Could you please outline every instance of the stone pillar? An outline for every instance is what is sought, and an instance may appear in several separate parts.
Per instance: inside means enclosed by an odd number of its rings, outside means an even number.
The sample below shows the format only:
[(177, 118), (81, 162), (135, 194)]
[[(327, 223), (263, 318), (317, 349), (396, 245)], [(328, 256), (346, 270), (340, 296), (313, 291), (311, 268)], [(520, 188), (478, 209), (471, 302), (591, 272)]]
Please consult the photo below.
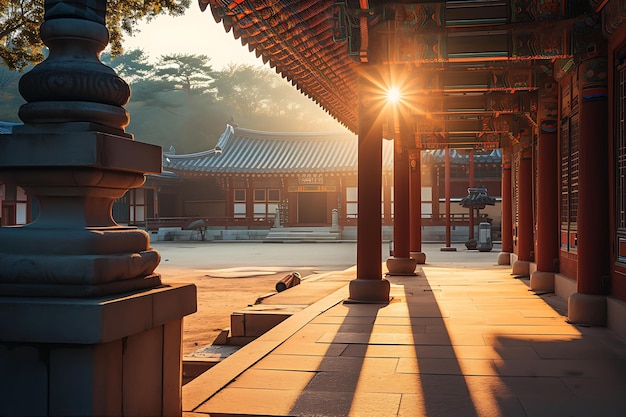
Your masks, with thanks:
[(349, 283), (349, 302), (385, 302), (389, 301), (390, 286), (389, 282), (382, 278), (382, 247), (381, 199), (382, 177), (382, 123), (379, 116), (383, 110), (384, 102), (379, 99), (381, 82), (370, 81), (379, 79), (378, 72), (372, 64), (373, 70), (365, 70), (366, 76), (361, 77), (359, 87), (359, 121), (358, 144), (358, 212), (357, 235), (357, 277)]
[(410, 257), (414, 258), (418, 264), (425, 264), (426, 260), (426, 256), (422, 249), (422, 216), (421, 181), (421, 151), (417, 150), (409, 155), (410, 161)]
[(278, 228), (282, 227), (280, 220), (281, 215), (279, 207), (275, 209), (275, 214), (273, 226), (274, 228)]
[(541, 127), (548, 124), (553, 126), (558, 124), (554, 116), (558, 114), (558, 99), (551, 89), (544, 89), (540, 92), (539, 109), (539, 126), (537, 146), (537, 194), (537, 209), (535, 260), (537, 269), (530, 275), (530, 289), (538, 291), (554, 291), (555, 285), (555, 278), (554, 274), (557, 270), (559, 251), (559, 170), (560, 162), (558, 156), (558, 141), (557, 132), (552, 130), (547, 131)]
[(501, 194), (502, 198), (501, 207), (502, 216), (501, 225), (501, 230), (502, 250), (498, 255), (497, 261), (498, 265), (510, 265), (510, 255), (513, 251), (513, 244), (512, 231), (513, 227), (512, 216), (512, 199), (511, 162), (510, 149), (503, 149), (502, 154), (502, 174)]
[(415, 275), (416, 260), (410, 257), (410, 216), (409, 208), (410, 200), (409, 196), (410, 192), (409, 177), (409, 159), (407, 147), (413, 132), (411, 130), (409, 124), (404, 117), (400, 116), (400, 137), (396, 137), (394, 145), (394, 250), (393, 257), (387, 258), (386, 265), (390, 275)]
[(159, 147), (134, 141), (124, 130), (130, 118), (123, 106), (131, 95), (128, 85), (98, 59), (109, 40), (105, 25), (105, 0), (67, 2), (47, 0), (40, 35), (50, 50), (48, 58), (20, 79), (20, 92), (27, 102), (18, 111), (24, 125), (0, 140), (0, 180), (20, 185), (39, 205), (39, 214), (33, 222), (22, 227), (0, 228), (0, 369), (9, 370), (1, 373), (0, 415), (107, 415), (128, 416), (181, 414), (182, 317), (195, 311), (195, 285), (164, 286), (155, 270), (159, 263), (159, 253), (150, 247), (149, 235), (142, 230), (117, 225), (111, 215), (112, 204), (130, 188), (141, 186), (145, 173), (161, 172), (161, 152)]
[(529, 264), (532, 260), (531, 253), (533, 246), (533, 215), (532, 180), (533, 176), (532, 163), (532, 149), (525, 149), (521, 151), (519, 168), (518, 183), (518, 255), (518, 260), (513, 263), (512, 270), (512, 275), (529, 275)]
[(340, 233), (341, 229), (339, 225), (339, 211), (336, 207), (331, 210), (331, 227), (330, 232), (333, 233)]
[[(578, 245), (577, 282), (577, 292), (570, 296), (568, 302), (568, 319), (572, 322), (605, 327), (607, 321), (606, 288), (609, 266), (608, 177), (608, 144), (607, 121), (608, 107), (606, 89), (596, 88), (593, 96), (585, 97), (586, 86), (581, 82), (581, 95), (579, 115), (579, 193), (577, 223)], [(603, 63), (593, 60), (582, 63), (578, 74), (588, 75), (597, 72), (597, 68), (601, 68)]]

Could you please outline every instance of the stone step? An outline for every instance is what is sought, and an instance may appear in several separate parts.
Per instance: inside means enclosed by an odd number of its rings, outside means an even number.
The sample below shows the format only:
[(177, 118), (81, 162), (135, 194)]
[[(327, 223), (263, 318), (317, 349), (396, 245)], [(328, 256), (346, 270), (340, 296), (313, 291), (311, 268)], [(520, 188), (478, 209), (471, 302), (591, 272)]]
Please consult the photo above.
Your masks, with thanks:
[(295, 313), (301, 311), (309, 305), (266, 305), (260, 304), (247, 307), (247, 308), (231, 313), (231, 330), (229, 343), (233, 343), (233, 338), (255, 338), (262, 335)]
[[(217, 344), (213, 344), (197, 350), (190, 355), (186, 355), (183, 359), (182, 375), (183, 379), (183, 385), (187, 383), (214, 366), (238, 350), (240, 346), (225, 344)], [(221, 339), (222, 333), (228, 334), (229, 329), (224, 329), (220, 334), (216, 340)]]
[(340, 234), (332, 232), (329, 227), (317, 227), (313, 228), (272, 228), (264, 240), (268, 241), (331, 241), (339, 239)]

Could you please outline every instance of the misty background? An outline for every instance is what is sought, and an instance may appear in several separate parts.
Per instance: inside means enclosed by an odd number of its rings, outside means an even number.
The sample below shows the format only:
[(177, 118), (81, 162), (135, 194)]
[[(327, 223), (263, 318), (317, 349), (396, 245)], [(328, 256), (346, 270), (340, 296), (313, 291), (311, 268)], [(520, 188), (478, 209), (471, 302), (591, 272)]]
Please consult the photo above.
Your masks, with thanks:
[[(214, 146), (228, 123), (249, 129), (279, 132), (313, 132), (346, 130), (343, 126), (331, 117), (318, 105), (302, 94), (289, 82), (268, 68), (245, 64), (230, 64), (219, 70), (214, 70), (209, 56), (193, 54), (166, 54), (153, 59), (140, 49), (132, 49), (115, 58), (104, 52), (101, 57), (102, 62), (111, 67), (131, 86), (132, 96), (125, 107), (130, 114), (131, 120), (125, 131), (134, 134), (136, 140), (162, 146), (164, 149), (175, 148), (177, 154), (190, 153), (206, 150)], [(0, 70), (0, 120), (6, 122), (19, 122), (18, 109), (25, 102), (19, 94), (18, 85), (21, 74), (2, 66)]]

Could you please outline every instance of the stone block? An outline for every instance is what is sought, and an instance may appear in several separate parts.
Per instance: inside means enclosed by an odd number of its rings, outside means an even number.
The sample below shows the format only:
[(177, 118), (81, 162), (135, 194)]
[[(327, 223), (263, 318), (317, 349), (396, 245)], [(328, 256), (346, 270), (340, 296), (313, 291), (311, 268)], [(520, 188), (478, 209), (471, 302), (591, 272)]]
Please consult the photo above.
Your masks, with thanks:
[(100, 415), (107, 416), (122, 415), (122, 341), (117, 341), (109, 343), (96, 345), (63, 345), (51, 350), (49, 358), (50, 368), (49, 409), (50, 415), (57, 416), (84, 415)]
[(0, 344), (0, 401), (0, 415), (29, 416), (47, 416), (48, 402), (48, 379), (47, 358), (41, 347), (32, 345), (22, 345)]
[[(161, 414), (163, 383), (162, 379), (163, 367), (163, 327), (160, 326), (144, 332), (130, 336), (126, 340), (124, 344), (123, 377), (122, 385), (123, 389), (123, 416), (157, 416)], [(180, 361), (179, 357), (170, 359)]]
[(244, 313), (245, 331), (245, 336), (250, 337), (259, 337), (292, 315), (289, 313), (267, 312), (248, 312)]
[(182, 349), (181, 342), (183, 338), (183, 320), (175, 320), (167, 323), (163, 326), (163, 353), (162, 357), (163, 379), (163, 399), (162, 408), (164, 416), (178, 416), (182, 414), (182, 406), (180, 400), (182, 396)]
[[(0, 319), (0, 415), (27, 416), (79, 416), (87, 415), (110, 416), (162, 416), (181, 415), (182, 348), (182, 317), (195, 309), (195, 297), (190, 307), (190, 297), (195, 295), (195, 287), (184, 284), (145, 291), (138, 293), (91, 299), (41, 298), (0, 298), (0, 313), (9, 315)], [(23, 328), (11, 330), (10, 322), (24, 324)]]
[(243, 313), (235, 312), (231, 314), (231, 337), (236, 337), (245, 336), (245, 317)]

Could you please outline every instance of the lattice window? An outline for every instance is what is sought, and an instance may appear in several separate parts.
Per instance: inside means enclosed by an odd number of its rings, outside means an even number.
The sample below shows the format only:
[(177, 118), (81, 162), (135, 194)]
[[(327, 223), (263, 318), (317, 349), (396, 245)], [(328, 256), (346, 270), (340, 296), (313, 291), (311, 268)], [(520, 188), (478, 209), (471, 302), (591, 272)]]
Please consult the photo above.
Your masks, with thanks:
[(561, 185), (560, 214), (561, 222), (566, 228), (569, 218), (569, 118), (565, 118), (561, 124), (560, 138), (561, 136), (560, 145), (561, 171)]
[(236, 218), (246, 218), (246, 189), (233, 189), (233, 201), (234, 199), (233, 208), (233, 216)]
[(577, 223), (579, 173), (579, 153), (578, 149), (579, 137), (579, 119), (578, 112), (572, 115), (570, 122), (569, 148), (570, 168), (569, 176), (570, 186), (570, 196), (569, 219), (570, 223)]
[(135, 189), (130, 191), (130, 206), (129, 208), (130, 212), (129, 219), (130, 223), (134, 223), (143, 222), (146, 220), (146, 204), (147, 206), (146, 189)]
[(254, 189), (254, 217), (258, 219), (265, 218), (274, 218), (280, 201), (280, 190), (276, 189)]
[(616, 81), (617, 81), (615, 121), (616, 119), (616, 177), (616, 201), (617, 227), (623, 231), (626, 229), (626, 62), (617, 68)]
[(357, 187), (346, 187), (345, 192), (346, 193), (345, 198), (345, 202), (346, 206), (345, 211), (347, 218), (358, 218), (358, 206), (357, 197), (358, 193), (357, 191)]
[(514, 210), (513, 215), (513, 223), (517, 229), (519, 218), (519, 183), (520, 179), (519, 174), (520, 162), (520, 158), (518, 154), (513, 163), (513, 169), (512, 173), (513, 179), (513, 191), (512, 202)]

